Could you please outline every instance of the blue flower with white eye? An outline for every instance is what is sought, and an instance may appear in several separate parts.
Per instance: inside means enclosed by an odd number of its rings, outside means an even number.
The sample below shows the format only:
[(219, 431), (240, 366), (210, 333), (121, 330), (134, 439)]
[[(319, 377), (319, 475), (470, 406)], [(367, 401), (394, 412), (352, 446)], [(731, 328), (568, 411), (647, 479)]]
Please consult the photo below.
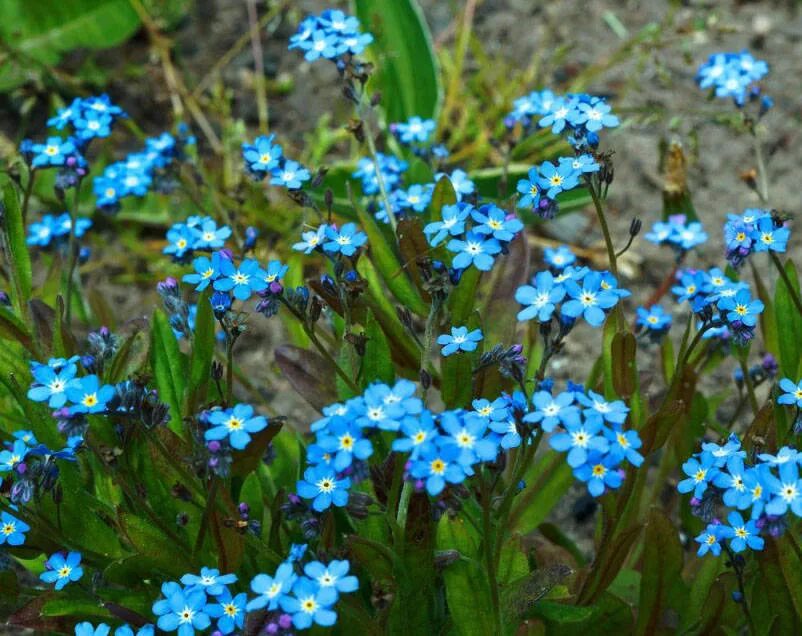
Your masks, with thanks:
[(556, 248), (546, 247), (544, 251), (544, 260), (548, 266), (556, 270), (562, 270), (566, 267), (572, 265), (576, 262), (576, 256), (567, 245), (561, 245)]
[(425, 447), (410, 466), (410, 475), (415, 479), (424, 481), (426, 491), (432, 496), (436, 496), (442, 492), (447, 483), (454, 484), (462, 483), (465, 479), (466, 475), (465, 471), (458, 461), (460, 450), (455, 444), (443, 444), (439, 438), (437, 443)]
[(378, 428), (382, 430), (398, 431), (401, 420), (408, 412), (413, 414), (422, 410), (422, 404), (416, 399), (404, 399), (392, 390), (388, 385), (381, 383), (374, 383), (365, 391), (362, 402), (353, 404), (358, 426), (365, 428)]
[(463, 417), (459, 414), (454, 412), (444, 412), (440, 420), (440, 426), (445, 434), (440, 440), (441, 445), (453, 444), (460, 451), (454, 460), (464, 469), (466, 473), (470, 474), (471, 466), (481, 461), (493, 461), (498, 453), (498, 445), (491, 436), (486, 436), (486, 432), (490, 418), (476, 417)]
[(311, 176), (308, 170), (295, 161), (288, 160), (284, 162), (283, 166), (275, 168), (272, 173), (272, 177), (270, 181), (271, 185), (283, 186), (292, 190), (301, 188), (304, 182), (310, 180)]
[(347, 505), (349, 497), (348, 490), (352, 484), (349, 477), (338, 478), (333, 466), (321, 463), (307, 468), (303, 475), (303, 479), (296, 483), (297, 494), (304, 499), (312, 500), (312, 508), (319, 513), (333, 506), (340, 507)]
[(746, 452), (741, 449), (741, 444), (739, 439), (735, 434), (731, 434), (726, 442), (721, 445), (711, 442), (706, 442), (702, 443), (702, 451), (707, 454), (712, 454), (714, 461), (714, 465), (718, 468), (722, 468), (731, 457), (735, 457), (746, 458)]
[(538, 125), (542, 128), (551, 128), (552, 134), (558, 134), (562, 132), (568, 122), (574, 118), (577, 114), (578, 99), (559, 97), (555, 99), (547, 113), (539, 120)]
[(199, 575), (188, 573), (181, 577), (181, 583), (187, 587), (189, 591), (196, 589), (201, 589), (211, 596), (218, 596), (224, 592), (227, 585), (235, 583), (238, 577), (234, 574), (221, 575), (218, 569), (202, 567)]
[(577, 393), (576, 398), (579, 403), (586, 407), (585, 413), (586, 417), (598, 417), (606, 422), (614, 424), (623, 424), (627, 417), (630, 410), (623, 401), (617, 400), (610, 402), (606, 401), (603, 396), (588, 389), (587, 394)]
[(559, 423), (568, 428), (580, 426), (580, 410), (574, 405), (575, 393), (568, 391), (562, 392), (553, 397), (548, 391), (538, 391), (532, 396), (533, 410), (524, 416), (523, 421), (540, 425), (545, 432), (552, 432)]
[(423, 119), (418, 116), (413, 116), (405, 122), (400, 122), (391, 124), (391, 129), (402, 143), (408, 144), (417, 143), (426, 143), (435, 129), (436, 125), (433, 119)]
[(325, 431), (318, 436), (317, 443), (323, 451), (332, 457), (333, 466), (336, 471), (341, 472), (350, 467), (355, 459), (366, 460), (373, 452), (371, 441), (363, 437), (362, 430), (356, 422), (340, 417), (333, 417)]
[(259, 432), (266, 428), (268, 424), (267, 420), (262, 416), (254, 416), (254, 410), (252, 406), (245, 404), (237, 404), (232, 408), (213, 411), (208, 417), (210, 428), (203, 433), (206, 440), (221, 440), (227, 438), (231, 446), (238, 450), (242, 450), (251, 442), (251, 435)]
[(555, 283), (551, 272), (545, 271), (537, 273), (533, 280), (533, 285), (525, 285), (518, 288), (515, 293), (515, 300), (524, 307), (517, 315), (517, 321), (537, 319), (540, 323), (549, 322), (556, 308), (556, 304), (563, 300), (566, 292), (563, 286)]
[(217, 603), (211, 603), (206, 606), (206, 613), (211, 617), (217, 619), (217, 628), (221, 633), (225, 635), (233, 633), (237, 629), (243, 629), (245, 620), (247, 595), (244, 592), (233, 596), (229, 590), (225, 589), (216, 599)]
[(304, 57), (308, 61), (315, 61), (320, 58), (333, 59), (338, 55), (337, 45), (339, 40), (335, 35), (327, 33), (321, 30), (313, 31), (311, 38), (304, 40), (299, 43), (299, 48), (305, 51)]
[(743, 552), (747, 547), (753, 550), (762, 550), (764, 546), (764, 539), (758, 535), (760, 531), (755, 520), (744, 521), (741, 515), (735, 511), (731, 511), (727, 519), (730, 525), (722, 527), (721, 538), (729, 539), (729, 544), (732, 551), (736, 553)]
[(752, 327), (756, 325), (758, 316), (764, 311), (764, 303), (758, 299), (752, 299), (748, 289), (744, 289), (737, 292), (734, 297), (730, 297), (720, 298), (717, 304), (718, 308), (722, 313), (726, 312), (726, 318), (729, 323), (739, 322), (747, 326)]
[(795, 461), (789, 461), (779, 465), (779, 478), (767, 471), (764, 476), (765, 482), (771, 496), (770, 500), (765, 507), (765, 511), (768, 515), (777, 516), (782, 516), (790, 509), (797, 517), (802, 517), (802, 481), (799, 477), (799, 468)]
[(623, 481), (622, 476), (617, 468), (618, 460), (615, 456), (595, 451), (588, 453), (586, 462), (574, 468), (573, 473), (575, 478), (587, 484), (588, 492), (594, 497), (601, 496), (608, 489), (618, 489)]
[(414, 459), (432, 444), (438, 435), (438, 431), (431, 413), (424, 410), (419, 416), (404, 416), (401, 422), (399, 430), (401, 435), (392, 441), (392, 450), (401, 453), (410, 452), (410, 459)]
[(541, 192), (541, 188), (538, 183), (540, 176), (536, 167), (533, 167), (529, 169), (527, 179), (520, 179), (517, 184), (517, 192), (522, 195), (519, 199), (517, 207), (536, 208), (540, 202)]
[(331, 608), (337, 599), (337, 591), (332, 587), (322, 587), (317, 582), (305, 577), (299, 577), (292, 587), (291, 595), (286, 595), (281, 598), (280, 603), (281, 609), (292, 616), (292, 625), (299, 630), (305, 630), (314, 624), (324, 627), (330, 627), (336, 623), (337, 615)]
[(719, 472), (713, 480), (713, 484), (718, 488), (724, 491), (722, 499), (725, 505), (729, 507), (737, 507), (742, 509), (750, 505), (750, 498), (746, 488), (745, 477), (746, 471), (742, 457), (737, 456), (731, 456), (726, 463), (726, 469)]
[(579, 103), (577, 107), (579, 113), (572, 119), (572, 123), (576, 125), (584, 125), (585, 129), (591, 132), (596, 132), (604, 128), (608, 128), (617, 127), (620, 123), (619, 119), (611, 113), (611, 107), (600, 99), (596, 98), (589, 103)]
[(502, 250), (498, 241), (493, 238), (487, 238), (472, 231), (467, 233), (465, 240), (451, 239), (446, 246), (448, 250), (456, 253), (452, 261), (452, 267), (459, 269), (465, 269), (471, 265), (482, 271), (488, 271), (492, 268), (494, 261), (494, 256)]
[(109, 385), (100, 385), (100, 379), (95, 375), (89, 375), (78, 379), (76, 383), (66, 389), (66, 397), (72, 404), (69, 409), (74, 413), (99, 413), (105, 411), (107, 404), (115, 395), (115, 390), (113, 386)]
[(541, 191), (545, 191), (547, 196), (552, 199), (562, 192), (570, 190), (577, 186), (579, 182), (579, 172), (573, 169), (571, 165), (564, 164), (555, 166), (552, 162), (547, 161), (540, 165), (539, 170), (540, 177), (538, 181)]
[(246, 610), (250, 612), (265, 608), (270, 612), (277, 608), (282, 597), (290, 591), (297, 578), (291, 562), (284, 562), (278, 568), (274, 576), (270, 576), (266, 574), (257, 574), (251, 582), (250, 587), (257, 596), (247, 603)]
[(191, 230), (195, 237), (193, 249), (202, 250), (208, 250), (217, 249), (223, 247), (226, 239), (230, 237), (232, 232), (230, 228), (226, 226), (218, 227), (215, 221), (210, 218), (206, 218), (198, 225), (192, 227)]
[(301, 251), (308, 255), (317, 248), (322, 248), (325, 237), (327, 226), (325, 224), (320, 226), (315, 230), (303, 232), (301, 236), (302, 240), (293, 244), (292, 249), (296, 251)]
[(81, 98), (75, 98), (70, 105), (59, 109), (56, 115), (47, 120), (47, 126), (56, 128), (57, 130), (61, 130), (69, 124), (72, 124), (73, 120), (80, 115), (80, 111), (82, 103)]
[(47, 365), (38, 365), (32, 372), (35, 382), (28, 391), (27, 397), (36, 402), (48, 402), (48, 406), (52, 408), (60, 408), (67, 402), (67, 389), (77, 386), (76, 374), (77, 370), (73, 363), (57, 370)]
[(348, 560), (333, 560), (327, 564), (322, 563), (319, 561), (311, 561), (304, 566), (304, 574), (316, 582), (322, 588), (332, 588), (338, 593), (350, 593), (356, 591), (359, 586), (358, 579), (352, 575), (348, 575), (350, 564)]
[(710, 552), (715, 556), (719, 555), (721, 551), (721, 547), (720, 543), (722, 527), (720, 524), (709, 524), (706, 529), (695, 538), (695, 541), (701, 544), (696, 554), (701, 557)]
[(583, 154), (572, 158), (559, 158), (561, 163), (564, 161), (570, 164), (570, 167), (575, 171), (585, 174), (597, 172), (602, 168), (592, 155), (588, 154)]
[(374, 39), (372, 34), (368, 33), (347, 33), (349, 34), (344, 34), (340, 42), (340, 48), (343, 49), (342, 53), (349, 53), (353, 55), (358, 55), (362, 53), (369, 44), (373, 42)]
[(338, 230), (334, 225), (326, 226), (325, 233), (327, 241), (322, 247), (325, 252), (333, 254), (340, 253), (346, 256), (351, 256), (355, 254), (356, 250), (367, 242), (367, 236), (362, 232), (358, 231), (355, 223), (347, 223)]
[(266, 272), (260, 268), (259, 263), (252, 259), (244, 259), (237, 268), (231, 260), (223, 258), (219, 264), (219, 276), (213, 283), (213, 288), (218, 291), (232, 292), (235, 298), (241, 301), (248, 300), (254, 292), (264, 291), (267, 287), (265, 280)]
[(685, 494), (692, 491), (695, 498), (699, 499), (707, 488), (709, 483), (713, 481), (719, 473), (719, 469), (715, 465), (715, 459), (712, 454), (703, 451), (698, 459), (694, 457), (691, 458), (682, 465), (682, 470), (688, 477), (677, 484), (677, 489), (680, 493)]
[(62, 137), (48, 137), (45, 143), (36, 143), (32, 145), (31, 149), (34, 154), (31, 166), (34, 168), (41, 168), (55, 166), (63, 166), (68, 156), (76, 152), (75, 144), (69, 139), (65, 140)]
[(650, 307), (638, 307), (636, 310), (636, 325), (643, 328), (652, 333), (662, 334), (670, 329), (672, 322), (672, 316), (666, 312), (661, 305), (653, 305)]
[(103, 113), (91, 110), (86, 110), (78, 117), (73, 119), (73, 124), (75, 128), (78, 138), (83, 141), (87, 141), (93, 138), (103, 138), (108, 137), (111, 133), (112, 117), (106, 113)]
[(454, 205), (446, 205), (441, 208), (441, 221), (434, 221), (426, 225), (423, 230), (431, 247), (437, 247), (447, 236), (461, 236), (465, 231), (465, 222), (473, 208), (473, 207), (466, 203), (458, 203)]
[(282, 149), (280, 145), (272, 143), (276, 135), (258, 136), (252, 144), (243, 144), (242, 149), (243, 156), (248, 168), (252, 172), (265, 174), (277, 167), (282, 156)]
[(194, 259), (193, 266), (195, 273), (184, 275), (181, 281), (194, 285), (196, 291), (203, 291), (219, 277), (220, 273), (220, 268), (221, 256), (219, 252), (214, 252), (210, 258), (203, 256)]
[(562, 315), (574, 319), (581, 315), (591, 326), (598, 327), (604, 322), (606, 316), (605, 311), (613, 307), (619, 301), (619, 296), (611, 291), (602, 288), (602, 274), (595, 272), (590, 272), (583, 278), (581, 287), (573, 280), (566, 280), (563, 285), (570, 300), (565, 301), (561, 306)]
[(486, 204), (481, 206), (478, 210), (473, 210), (471, 215), (476, 224), (473, 226), (473, 232), (483, 235), (492, 237), (503, 242), (510, 242), (523, 228), (523, 223), (516, 217), (507, 213), (493, 204)]
[(586, 463), (589, 452), (596, 451), (603, 453), (607, 452), (609, 445), (607, 439), (599, 434), (602, 429), (603, 421), (599, 418), (594, 418), (581, 423), (565, 425), (566, 431), (554, 435), (549, 441), (552, 448), (560, 452), (568, 451), (567, 462), (572, 468), (576, 468)]
[(41, 574), (39, 578), (46, 583), (54, 583), (57, 591), (61, 590), (70, 582), (78, 581), (83, 575), (83, 570), (80, 565), (81, 561), (81, 554), (78, 552), (70, 552), (65, 554), (58, 552), (49, 557), (45, 564), (46, 570)]
[(211, 623), (207, 610), (207, 598), (205, 592), (201, 590), (188, 591), (179, 589), (170, 595), (165, 602), (156, 602), (153, 607), (153, 613), (158, 616), (157, 626), (160, 630), (168, 632), (177, 631), (179, 636), (192, 636), (196, 630), (206, 630)]
[(469, 332), (467, 327), (463, 326), (458, 327), (451, 327), (451, 333), (438, 336), (437, 343), (442, 346), (441, 354), (445, 357), (458, 352), (471, 352), (476, 350), (479, 342), (484, 338), (481, 329), (475, 329)]
[(790, 405), (794, 405), (798, 408), (802, 409), (802, 380), (795, 384), (790, 378), (782, 378), (779, 383), (780, 388), (783, 392), (777, 399), (777, 404)]
[(6, 449), (0, 451), (0, 472), (8, 472), (14, 470), (17, 465), (24, 461), (30, 450), (28, 444), (22, 440), (18, 439)]
[(411, 209), (419, 213), (423, 212), (430, 204), (433, 192), (433, 187), (429, 184), (416, 184), (411, 186), (406, 190), (399, 189), (394, 191), (397, 205), (399, 209)]

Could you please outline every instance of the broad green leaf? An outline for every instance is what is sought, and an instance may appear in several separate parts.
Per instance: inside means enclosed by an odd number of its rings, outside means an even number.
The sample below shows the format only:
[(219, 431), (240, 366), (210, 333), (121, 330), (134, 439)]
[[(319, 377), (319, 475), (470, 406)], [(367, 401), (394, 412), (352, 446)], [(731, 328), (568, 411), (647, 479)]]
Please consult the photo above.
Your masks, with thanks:
[(107, 372), (107, 381), (111, 383), (117, 383), (124, 380), (141, 369), (142, 366), (147, 362), (149, 351), (149, 343), (147, 334), (140, 331), (136, 331), (126, 340), (115, 355)]
[(382, 91), (382, 102), (389, 122), (404, 121), (415, 115), (425, 118), (435, 118), (440, 105), (441, 91), (436, 59), (432, 48), (431, 35), (417, 0), (354, 0), (355, 13), (361, 22), (363, 30), (374, 34), (375, 42), (368, 47), (368, 52), (378, 59), (374, 88)]
[(684, 633), (700, 622), (703, 609), (710, 589), (716, 579), (724, 569), (724, 565), (721, 559), (701, 559), (695, 564), (697, 567), (691, 579), (691, 587), (687, 602), (681, 613), (681, 619), (680, 631)]
[(160, 397), (170, 408), (170, 427), (177, 435), (182, 435), (183, 398), (186, 387), (186, 372), (185, 357), (181, 354), (176, 337), (165, 314), (160, 310), (156, 310), (154, 314), (151, 332), (151, 363)]
[(361, 225), (368, 237), (369, 254), (376, 268), (380, 273), (386, 284), (395, 297), (408, 308), (419, 315), (427, 315), (428, 307), (407, 275), (403, 267), (381, 229), (372, 216), (360, 207), (357, 211)]
[[(3, 0), (0, 4), (0, 37), (10, 49), (18, 54), (9, 56), (16, 62), (7, 62), (0, 72), (0, 90), (7, 90), (27, 80), (26, 70), (36, 67), (35, 63), (52, 66), (57, 63), (62, 54), (77, 48), (102, 49), (122, 43), (139, 28), (140, 20), (129, 0), (37, 0), (33, 2), (25, 0)], [(24, 61), (31, 60), (33, 64)]]
[(682, 614), (687, 598), (687, 591), (682, 580), (683, 552), (677, 531), (664, 513), (654, 507), (649, 516), (645, 531), (641, 584), (636, 633), (647, 635), (663, 633), (671, 633), (671, 628), (664, 622), (670, 608), (678, 615)]
[(539, 526), (549, 515), (551, 511), (560, 499), (570, 487), (574, 480), (571, 469), (567, 464), (563, 455), (555, 452), (549, 452), (540, 457), (526, 473), (524, 479), (526, 486), (515, 498), (510, 516), (510, 527), (525, 535)]
[(167, 574), (180, 577), (186, 571), (186, 562), (182, 559), (175, 559), (176, 550), (182, 550), (187, 557), (186, 546), (177, 546), (151, 522), (145, 519), (129, 513), (119, 513), (118, 520), (120, 530), (124, 539), (139, 553), (152, 559), (157, 568)]
[[(4, 212), (3, 227), (6, 237), (13, 288), (13, 298), (15, 307), (20, 316), (25, 316), (27, 303), (30, 299), (32, 284), (32, 274), (30, 257), (26, 242), (26, 234), (17, 188), (7, 179), (3, 187), (3, 198)], [(3, 16), (0, 22), (0, 33), (4, 26), (13, 26), (3, 8)]]
[[(802, 319), (794, 304), (790, 293), (783, 279), (778, 279), (776, 283), (774, 306), (777, 325), (777, 336), (780, 358), (780, 366), (784, 375), (795, 379), (802, 357), (802, 340), (799, 336), (802, 332)], [(785, 264), (785, 271), (795, 287), (796, 293), (800, 293), (799, 281), (793, 261), (789, 259)]]
[(367, 339), (363, 361), (363, 385), (366, 386), (376, 380), (391, 384), (395, 378), (395, 372), (392, 360), (390, 347), (386, 337), (373, 313), (368, 310), (365, 331)]
[(0, 339), (19, 343), (29, 351), (33, 356), (37, 356), (37, 349), (32, 336), (27, 326), (9, 309), (5, 307), (0, 307)]
[(216, 343), (215, 332), (215, 320), (211, 304), (209, 300), (211, 293), (209, 289), (203, 292), (198, 300), (194, 334), (192, 340), (192, 352), (190, 358), (190, 365), (189, 382), (187, 392), (187, 409), (190, 413), (195, 412), (206, 399), (208, 387), (210, 382), (211, 367)]

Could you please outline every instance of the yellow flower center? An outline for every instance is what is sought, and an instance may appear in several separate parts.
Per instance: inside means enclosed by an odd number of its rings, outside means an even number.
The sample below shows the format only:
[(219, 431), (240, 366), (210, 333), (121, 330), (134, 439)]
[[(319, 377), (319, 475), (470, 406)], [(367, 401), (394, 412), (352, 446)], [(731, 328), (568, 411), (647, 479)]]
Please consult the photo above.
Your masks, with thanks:
[(82, 400), (82, 404), (87, 407), (92, 407), (98, 404), (98, 399), (95, 393), (94, 393), (83, 396), (85, 397)]
[(7, 523), (3, 524), (2, 528), (2, 532), (5, 536), (9, 536), (15, 532), (16, 531), (16, 527), (14, 523)]
[(430, 470), (433, 474), (440, 475), (444, 473), (446, 465), (444, 461), (438, 458), (434, 460), (430, 463)]
[(341, 436), (339, 440), (340, 444), (340, 448), (347, 450), (352, 450), (354, 443), (354, 439), (350, 434), (346, 434)]
[(601, 464), (597, 464), (592, 467), (592, 473), (594, 477), (602, 477), (606, 474), (607, 470), (605, 466)]

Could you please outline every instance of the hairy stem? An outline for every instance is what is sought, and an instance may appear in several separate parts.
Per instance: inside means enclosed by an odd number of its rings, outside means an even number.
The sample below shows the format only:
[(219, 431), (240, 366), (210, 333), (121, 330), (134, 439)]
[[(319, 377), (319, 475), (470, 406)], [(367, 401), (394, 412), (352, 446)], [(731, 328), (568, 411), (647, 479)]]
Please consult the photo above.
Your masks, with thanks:
[(71, 326), (72, 304), (73, 281), (78, 259), (78, 253), (76, 236), (77, 212), (79, 204), (80, 180), (74, 189), (74, 199), (69, 211), (70, 219), (70, 228), (68, 244), (68, 263), (65, 302), (65, 318), (68, 328)]
[(616, 252), (613, 243), (600, 195), (596, 190), (592, 183), (589, 183), (588, 189), (591, 195), (605, 242), (609, 263), (611, 273), (618, 279), (618, 273)]

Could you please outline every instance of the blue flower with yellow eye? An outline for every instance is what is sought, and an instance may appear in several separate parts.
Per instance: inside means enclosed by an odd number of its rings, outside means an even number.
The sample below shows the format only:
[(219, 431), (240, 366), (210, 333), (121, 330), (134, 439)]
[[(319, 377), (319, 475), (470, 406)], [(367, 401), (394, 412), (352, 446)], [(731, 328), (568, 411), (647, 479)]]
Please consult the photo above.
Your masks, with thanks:
[(717, 305), (720, 312), (726, 312), (726, 320), (731, 323), (739, 322), (749, 327), (755, 326), (759, 315), (764, 311), (764, 303), (758, 299), (752, 299), (748, 289), (742, 289), (736, 293), (734, 297), (723, 297), (719, 299)]
[(75, 144), (69, 139), (65, 140), (60, 137), (48, 137), (45, 143), (36, 143), (32, 145), (32, 151), (34, 154), (32, 162), (32, 167), (39, 168), (64, 165), (68, 156), (76, 152)]
[(69, 552), (68, 554), (58, 553), (53, 554), (45, 563), (46, 570), (41, 574), (39, 578), (46, 583), (54, 583), (57, 591), (63, 589), (68, 583), (78, 581), (83, 575), (83, 570), (80, 565), (81, 561), (81, 554), (78, 552)]
[(288, 160), (284, 162), (283, 166), (275, 168), (272, 172), (271, 185), (283, 186), (291, 190), (300, 189), (304, 182), (308, 181), (311, 177), (309, 171), (296, 161)]
[(349, 489), (352, 481), (347, 477), (339, 478), (336, 471), (330, 464), (321, 463), (304, 470), (303, 479), (296, 482), (296, 491), (299, 496), (304, 499), (312, 500), (312, 508), (319, 513), (333, 506), (340, 507), (347, 505), (349, 497)]
[(547, 161), (539, 166), (539, 173), (538, 184), (542, 191), (544, 191), (549, 198), (552, 199), (562, 192), (570, 190), (577, 186), (579, 182), (579, 172), (570, 165), (564, 164), (560, 164), (556, 166), (552, 163)]
[(72, 413), (99, 413), (105, 411), (108, 403), (115, 395), (115, 390), (113, 386), (109, 385), (101, 385), (98, 376), (94, 375), (88, 375), (78, 379), (74, 386), (69, 387), (66, 391), (67, 399), (73, 404), (69, 407)]
[(355, 223), (347, 223), (338, 230), (335, 225), (326, 226), (325, 233), (327, 241), (322, 247), (325, 252), (332, 254), (340, 253), (346, 256), (352, 256), (356, 250), (367, 242), (367, 236), (362, 232), (358, 231)]
[(451, 328), (451, 333), (438, 336), (437, 343), (442, 346), (441, 354), (445, 357), (458, 352), (471, 352), (476, 350), (479, 342), (484, 338), (481, 329), (475, 329), (469, 332), (468, 327), (462, 326)]
[(235, 298), (241, 301), (247, 300), (253, 293), (265, 290), (267, 286), (265, 280), (266, 272), (260, 268), (259, 263), (252, 259), (244, 259), (238, 267), (230, 259), (222, 258), (219, 263), (219, 277), (214, 281), (213, 286), (216, 291), (232, 292)]
[(242, 149), (242, 154), (249, 170), (254, 173), (261, 174), (265, 174), (278, 167), (280, 158), (282, 157), (282, 149), (280, 145), (272, 143), (276, 135), (258, 136), (252, 144), (243, 144)]
[(481, 206), (478, 210), (472, 210), (471, 215), (475, 223), (473, 230), (476, 234), (488, 236), (503, 242), (510, 242), (523, 228), (523, 224), (518, 218), (513, 215), (509, 215), (503, 210), (493, 204), (486, 204)]
[(6, 544), (10, 546), (18, 546), (24, 544), (25, 540), (25, 534), (30, 530), (30, 526), (21, 520), (4, 511), (0, 511), (0, 545)]
[(487, 238), (472, 231), (467, 233), (465, 240), (451, 239), (446, 246), (449, 251), (456, 253), (452, 261), (452, 266), (457, 269), (465, 269), (472, 265), (481, 271), (488, 271), (493, 268), (494, 256), (501, 251), (501, 246), (495, 238)]
[(757, 252), (770, 251), (782, 253), (786, 251), (790, 233), (789, 229), (783, 225), (777, 226), (774, 220), (771, 216), (764, 216), (758, 220), (754, 228), (751, 233), (751, 237), (754, 242), (754, 250)]
[(214, 252), (210, 257), (202, 256), (193, 260), (193, 267), (196, 273), (184, 275), (181, 281), (194, 285), (196, 291), (202, 291), (215, 281), (220, 274), (220, 266), (221, 256), (218, 252)]
[(242, 450), (251, 442), (251, 435), (260, 432), (268, 426), (267, 420), (262, 416), (254, 415), (253, 407), (246, 404), (237, 404), (232, 408), (214, 411), (208, 416), (208, 420), (210, 428), (205, 431), (204, 436), (205, 440), (218, 440), (227, 439), (231, 446), (238, 450)]

